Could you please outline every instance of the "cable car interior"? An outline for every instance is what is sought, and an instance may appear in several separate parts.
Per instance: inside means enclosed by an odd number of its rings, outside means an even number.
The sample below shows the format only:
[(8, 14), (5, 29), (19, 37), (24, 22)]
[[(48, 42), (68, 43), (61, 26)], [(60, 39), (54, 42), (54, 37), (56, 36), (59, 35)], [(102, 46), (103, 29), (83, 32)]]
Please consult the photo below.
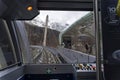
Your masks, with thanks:
[[(119, 19), (120, 13), (120, 0), (0, 0), (0, 80), (120, 80), (119, 73), (120, 75), (120, 43), (119, 45), (120, 37), (120, 17)], [(59, 20), (60, 18), (63, 23), (69, 19), (79, 19), (73, 23), (66, 24), (64, 25), (69, 27), (64, 31), (57, 31), (46, 28), (49, 27), (50, 23), (49, 17), (52, 17), (48, 14), (52, 11), (56, 13), (51, 15), (58, 21), (56, 15), (57, 15)], [(63, 25), (56, 23), (51, 24), (51, 27), (60, 30)], [(40, 18), (44, 16), (42, 15), (47, 15), (43, 22), (37, 22), (35, 18)], [(86, 23), (90, 21), (93, 27), (94, 25), (94, 29), (91, 29), (89, 23), (87, 26), (82, 23)], [(35, 24), (39, 24), (40, 23), (45, 27), (44, 29), (39, 27), (33, 26)], [(61, 12), (65, 12), (68, 14), (62, 17), (58, 14)], [(86, 13), (83, 13), (85, 17), (79, 18), (83, 14), (78, 13), (81, 11)], [(50, 45), (55, 46), (55, 48), (47, 47), (48, 43)], [(70, 12), (74, 12), (74, 16), (70, 13)], [(81, 51), (70, 50), (75, 49), (79, 50)], [(33, 19), (34, 24), (32, 24), (31, 24)], [(90, 33), (86, 32), (85, 35), (85, 31), (89, 31)], [(34, 32), (38, 33), (30, 34)], [(36, 43), (38, 45), (32, 45)], [(33, 28), (30, 28), (31, 25)], [(64, 17), (68, 16), (68, 18)], [(77, 28), (74, 26), (78, 26)], [(35, 17), (40, 16), (41, 17)], [(77, 41), (75, 41), (78, 40), (78, 44)], [(72, 43), (77, 43), (75, 44)]]

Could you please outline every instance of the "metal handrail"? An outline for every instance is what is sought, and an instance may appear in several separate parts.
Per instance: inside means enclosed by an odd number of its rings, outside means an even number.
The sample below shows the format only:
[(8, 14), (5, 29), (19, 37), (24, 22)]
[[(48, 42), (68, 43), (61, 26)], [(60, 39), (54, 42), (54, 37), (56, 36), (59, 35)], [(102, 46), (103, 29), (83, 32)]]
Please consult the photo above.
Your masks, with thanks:
[(100, 43), (101, 45), (100, 40), (100, 30), (99, 17), (99, 0), (94, 0), (94, 11), (95, 15), (94, 13), (95, 17), (94, 15), (95, 19), (94, 18), (95, 22), (95, 27), (96, 41), (96, 70), (97, 80), (101, 80), (101, 49), (100, 51), (101, 47)]

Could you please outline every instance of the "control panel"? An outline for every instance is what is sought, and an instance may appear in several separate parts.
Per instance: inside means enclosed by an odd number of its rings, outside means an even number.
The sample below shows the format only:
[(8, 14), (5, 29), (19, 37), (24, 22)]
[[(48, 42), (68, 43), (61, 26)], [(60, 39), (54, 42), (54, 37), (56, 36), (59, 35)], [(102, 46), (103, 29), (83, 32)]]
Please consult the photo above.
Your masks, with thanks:
[(25, 71), (25, 75), (18, 80), (76, 80), (77, 74), (76, 76), (76, 71), (72, 64), (55, 64), (57, 65), (51, 64), (53, 65), (47, 64), (42, 64), (44, 65), (40, 64), (42, 65), (25, 65), (24, 69)]
[(118, 0), (101, 0), (101, 18), (102, 34), (103, 50), (103, 58), (104, 70), (104, 74), (105, 80), (119, 80), (120, 68), (120, 18), (117, 11)]
[(116, 12), (116, 8), (118, 0), (101, 0), (101, 12), (102, 22), (101, 20), (102, 24), (102, 32), (103, 36), (102, 34), (103, 40), (103, 51), (104, 63), (107, 64), (114, 64), (118, 63), (119, 64), (120, 62), (118, 57), (120, 56), (119, 52), (120, 48), (119, 42), (120, 40), (120, 18), (117, 14)]
[(92, 64), (83, 63), (85, 64), (75, 64), (75, 69), (76, 67), (77, 72), (88, 71), (88, 72), (92, 71), (96, 71), (96, 64), (90, 63)]

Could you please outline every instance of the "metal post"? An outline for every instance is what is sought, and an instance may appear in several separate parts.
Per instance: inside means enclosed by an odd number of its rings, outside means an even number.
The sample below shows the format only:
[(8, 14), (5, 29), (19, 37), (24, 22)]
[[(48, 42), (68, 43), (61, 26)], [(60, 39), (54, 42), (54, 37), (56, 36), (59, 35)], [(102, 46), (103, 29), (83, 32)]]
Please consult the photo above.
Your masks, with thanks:
[(43, 46), (46, 46), (46, 42), (47, 34), (48, 22), (48, 14), (46, 17), (45, 28), (44, 35)]
[(98, 0), (94, 0), (94, 8), (95, 22), (95, 27), (96, 41), (96, 70), (97, 80), (101, 80), (101, 49), (100, 36), (100, 28), (99, 15), (99, 9), (98, 5), (99, 7)]

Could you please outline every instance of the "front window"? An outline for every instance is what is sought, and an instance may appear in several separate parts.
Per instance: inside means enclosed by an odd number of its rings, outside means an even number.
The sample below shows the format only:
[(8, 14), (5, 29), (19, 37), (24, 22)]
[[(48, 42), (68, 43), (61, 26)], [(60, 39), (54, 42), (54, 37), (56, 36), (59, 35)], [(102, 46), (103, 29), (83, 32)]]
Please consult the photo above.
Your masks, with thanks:
[(95, 51), (95, 31), (94, 20), (93, 16), (94, 16), (93, 12), (87, 11), (40, 11), (40, 15), (37, 16), (37, 17), (30, 21), (25, 21), (25, 27), (28, 34), (29, 41), (31, 46), (31, 53), (33, 56), (33, 62), (37, 64), (85, 64), (92, 63), (91, 65), (96, 62)]

